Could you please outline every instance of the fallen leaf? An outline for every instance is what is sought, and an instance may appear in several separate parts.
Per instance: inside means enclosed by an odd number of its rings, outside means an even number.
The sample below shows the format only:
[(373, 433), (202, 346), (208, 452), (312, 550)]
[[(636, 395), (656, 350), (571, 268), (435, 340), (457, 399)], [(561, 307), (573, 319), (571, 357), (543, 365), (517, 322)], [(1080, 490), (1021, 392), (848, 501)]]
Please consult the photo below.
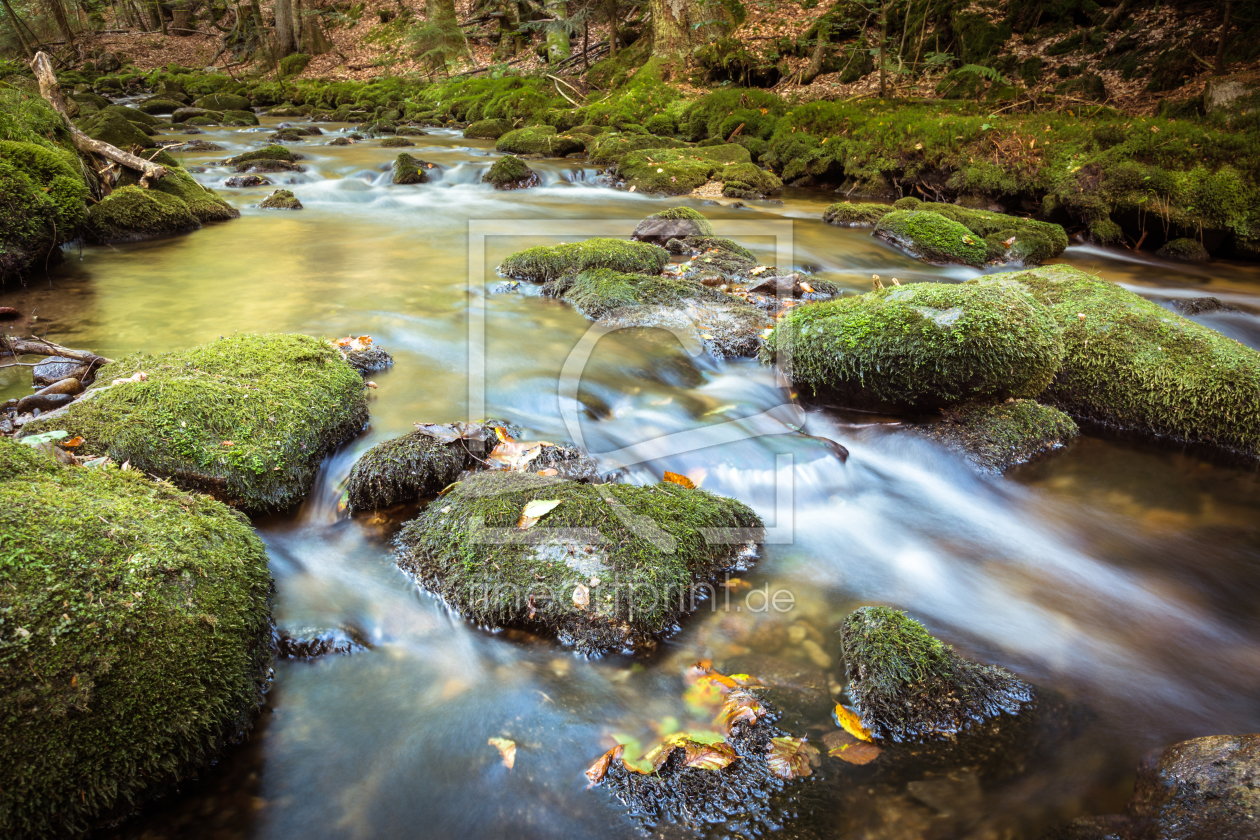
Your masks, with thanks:
[(745, 690), (738, 689), (730, 691), (722, 709), (714, 720), (714, 724), (722, 733), (729, 733), (734, 724), (742, 721), (751, 724), (755, 724), (758, 718), (765, 715), (765, 710), (756, 696)]
[(837, 724), (854, 737), (862, 741), (873, 742), (873, 738), (870, 732), (862, 723), (858, 715), (853, 711), (838, 703), (837, 703), (834, 710), (834, 714)]
[(68, 448), (75, 448), (81, 446), (84, 442), (84, 438), (80, 436), (77, 436), (61, 442), (60, 446)]
[(559, 471), (554, 468), (548, 468), (538, 472), (538, 475), (543, 476), (557, 476)]
[(517, 747), (516, 743), (509, 739), (496, 737), (492, 737), (487, 740), (489, 745), (496, 747), (501, 755), (503, 763), (508, 769), (513, 769)]
[(688, 489), (695, 489), (695, 484), (688, 477), (677, 473), (666, 471), (663, 478), (663, 482), (676, 484)]
[(590, 599), (589, 590), (586, 585), (579, 583), (575, 588), (572, 595), (572, 599), (574, 606), (581, 610), (585, 610), (588, 608)]
[(540, 455), (544, 446), (553, 446), (548, 442), (541, 441), (531, 442), (519, 442), (512, 439), (504, 432), (500, 434), (496, 431), (502, 442), (495, 446), (487, 458), (487, 462), (508, 470), (522, 472), (530, 462)]
[(818, 755), (818, 751), (803, 738), (779, 737), (771, 739), (767, 749), (767, 762), (772, 772), (781, 779), (789, 780), (811, 775), (810, 758)]
[(458, 440), (471, 440), (480, 441), (485, 440), (485, 432), (483, 427), (479, 424), (464, 422), (443, 424), (415, 423), (415, 428), (419, 434), (433, 438), (444, 444), (454, 442)]
[(684, 745), (685, 751), (684, 766), (705, 770), (720, 770), (728, 766), (738, 758), (737, 752), (729, 745), (724, 743), (705, 743), (689, 740)]
[(224, 440), (226, 441), (222, 441), (221, 445), (225, 447), (231, 447), (235, 446), (235, 442), (228, 440)]
[(755, 276), (759, 276), (768, 270), (769, 270), (769, 266), (759, 265), (749, 270), (749, 274)]
[(585, 772), (592, 786), (601, 782), (613, 760), (621, 757), (625, 749), (624, 744), (617, 744), (598, 758)]
[(805, 293), (813, 293), (814, 291), (811, 285), (807, 283), (802, 281), (799, 285)]
[(530, 528), (544, 516), (560, 504), (562, 500), (534, 500), (524, 506), (516, 527), (522, 530)]
[(373, 381), (370, 380), (365, 383), (367, 388), (373, 389), (377, 389), (378, 385)]
[(881, 749), (873, 744), (861, 742), (852, 745), (831, 751), (828, 754), (849, 763), (860, 766), (870, 763), (882, 753)]

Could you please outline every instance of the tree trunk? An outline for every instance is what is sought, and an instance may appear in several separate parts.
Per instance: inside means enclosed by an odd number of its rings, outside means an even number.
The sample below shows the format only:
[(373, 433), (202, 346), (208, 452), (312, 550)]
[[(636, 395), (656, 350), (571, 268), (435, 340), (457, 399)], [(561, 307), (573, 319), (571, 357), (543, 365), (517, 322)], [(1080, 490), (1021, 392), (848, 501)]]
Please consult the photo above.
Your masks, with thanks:
[(311, 0), (293, 0), (294, 6), (295, 25), (299, 33), (297, 44), (299, 51), (312, 56), (325, 54), (333, 49), (333, 45), (331, 41), (323, 30), (320, 16), (312, 10), (308, 10), (306, 5)]
[(888, 0), (882, 0), (880, 15), (881, 37), (879, 51), (879, 58), (880, 64), (879, 69), (880, 95), (881, 99), (886, 98), (886, 55), (887, 33), (887, 8)]
[(1121, 22), (1131, 3), (1131, 0), (1122, 0), (1106, 21), (1104, 27), (1105, 31), (1114, 31), (1119, 28)]
[(49, 5), (59, 30), (67, 45), (73, 46), (74, 42), (74, 35), (64, 7), (61, 0), (49, 0)]
[(653, 55), (658, 57), (686, 59), (699, 47), (723, 34), (730, 22), (724, 6), (715, 2), (705, 4), (697, 0), (649, 0), (652, 19)]
[(570, 37), (567, 27), (567, 17), (566, 0), (546, 0), (545, 9), (549, 16), (556, 20), (548, 26), (546, 39), (547, 47), (547, 56), (549, 64), (554, 65), (570, 57), (571, 53)]
[(589, 48), (589, 16), (583, 20), (584, 27), (583, 34), (582, 58), (583, 64), (583, 71), (586, 72), (589, 68), (588, 52)]
[(830, 40), (830, 23), (825, 23), (818, 29), (816, 45), (810, 63), (800, 79), (801, 85), (810, 85), (820, 73), (824, 64)]
[(610, 58), (615, 58), (618, 50), (618, 45), (617, 30), (620, 16), (618, 0), (608, 0), (608, 18), (610, 29), (610, 34), (609, 38), (610, 50), (609, 54)]
[(1219, 75), (1225, 75), (1224, 61), (1224, 57), (1228, 41), (1228, 35), (1231, 24), (1232, 8), (1233, 4), (1232, 0), (1227, 0), (1224, 4), (1222, 25), (1215, 60), (1214, 74)]
[(275, 24), (275, 36), (276, 48), (278, 57), (289, 56), (297, 51), (298, 38), (295, 23), (295, 0), (275, 0), (274, 8)]
[(467, 45), (459, 25), (453, 0), (426, 0), (426, 17), (428, 22), (438, 27), (441, 32), (443, 58), (448, 59), (467, 52)]
[(34, 49), (25, 37), (20, 24), (8, 0), (0, 0), (0, 1), (14, 29), (21, 47), (27, 56), (33, 57), (34, 53)]

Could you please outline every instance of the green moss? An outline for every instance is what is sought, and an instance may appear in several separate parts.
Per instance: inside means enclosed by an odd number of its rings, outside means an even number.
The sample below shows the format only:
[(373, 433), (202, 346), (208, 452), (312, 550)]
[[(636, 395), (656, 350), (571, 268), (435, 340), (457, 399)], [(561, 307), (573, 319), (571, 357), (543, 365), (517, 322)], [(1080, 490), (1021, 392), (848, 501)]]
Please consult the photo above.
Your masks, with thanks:
[(392, 183), (402, 185), (428, 183), (428, 177), (423, 167), (424, 162), (406, 153), (401, 153), (394, 159), (393, 168)]
[(1260, 457), (1260, 354), (1232, 339), (1171, 312), (1119, 286), (1064, 264), (1022, 272), (997, 274), (971, 281), (967, 285), (1025, 289), (1046, 307), (1061, 326), (1066, 353), (1060, 370), (1039, 398), (1075, 416), (1115, 428), (1222, 447), (1252, 458)]
[(140, 103), (136, 108), (146, 114), (152, 115), (157, 114), (171, 114), (183, 106), (183, 104), (170, 99), (158, 98), (153, 98)]
[(947, 264), (956, 263), (979, 267), (986, 263), (988, 252), (986, 243), (961, 224), (938, 213), (915, 211), (895, 211), (882, 217), (876, 225), (874, 235), (899, 247), (914, 257), (933, 264)]
[(225, 124), (256, 126), (260, 124), (257, 116), (252, 111), (234, 110), (225, 110), (223, 113), (223, 120)]
[(714, 237), (714, 229), (711, 223), (699, 212), (691, 208), (678, 206), (655, 213), (640, 221), (633, 232), (632, 239), (659, 244), (663, 244), (672, 239), (683, 239), (694, 236), (707, 237)]
[(576, 243), (568, 243), (556, 246), (538, 246), (509, 256), (499, 267), (499, 272), (506, 276), (537, 282), (544, 282), (590, 269), (605, 268), (616, 271), (643, 274), (659, 274), (669, 258), (668, 252), (656, 245), (608, 238), (595, 238)]
[(915, 432), (960, 452), (982, 471), (1000, 473), (1012, 466), (1029, 461), (1043, 453), (1059, 448), (1079, 434), (1079, 429), (1069, 416), (1057, 409), (1029, 400), (1010, 400), (997, 405), (971, 404), (948, 409), (942, 422), (915, 427)]
[(618, 166), (618, 175), (638, 191), (671, 195), (686, 194), (712, 180), (721, 180), (721, 174), (728, 164), (751, 163), (751, 157), (745, 148), (735, 143), (720, 146), (682, 150), (654, 149), (632, 152), (624, 156)]
[(87, 190), (80, 180), (61, 177), (53, 178), (57, 191), (56, 197), (25, 167), (10, 159), (8, 153), (11, 148), (28, 147), (53, 154), (43, 147), (5, 141), (0, 147), (0, 283), (21, 277), (26, 271), (57, 263), (59, 255), (57, 245), (69, 237), (74, 228), (62, 228), (58, 223), (59, 217), (75, 208), (76, 192), (78, 205), (83, 208), (77, 215), (82, 218)]
[(1069, 245), (1067, 234), (1060, 225), (1016, 217), (994, 212), (964, 208), (953, 204), (918, 202), (913, 208), (918, 211), (936, 213), (961, 224), (977, 237), (986, 240), (988, 262), (1016, 261), (1028, 265), (1036, 265), (1060, 255)]
[(777, 177), (750, 162), (737, 162), (716, 170), (714, 178), (723, 182), (728, 188), (723, 190), (725, 195), (730, 195), (732, 185), (738, 184), (738, 189), (744, 194), (736, 197), (749, 198), (758, 198), (781, 189), (784, 184)]
[(292, 162), (295, 158), (292, 152), (284, 146), (276, 144), (271, 144), (261, 149), (241, 154), (225, 160), (226, 165), (237, 166), (243, 163), (256, 160), (280, 160)]
[(512, 155), (508, 155), (495, 162), (483, 176), (482, 181), (493, 185), (497, 189), (514, 189), (531, 187), (540, 183), (539, 177), (520, 159)]
[(1065, 353), (1058, 325), (1047, 310), (1020, 288), (1000, 285), (919, 283), (798, 307), (779, 320), (761, 352), (763, 363), (780, 363), (793, 383), (808, 391), (852, 407), (885, 410), (930, 409), (978, 399), (994, 401), (1014, 397), (1035, 397), (1052, 381)]
[(651, 116), (645, 121), (644, 126), (651, 134), (664, 137), (668, 137), (677, 133), (678, 129), (678, 125), (676, 120), (670, 113), (659, 113)]
[(823, 221), (829, 224), (844, 227), (874, 227), (881, 219), (895, 208), (884, 204), (862, 203), (854, 204), (844, 202), (830, 205), (823, 213)]
[(264, 199), (258, 206), (262, 209), (302, 210), (303, 206), (293, 193), (288, 190), (280, 189), (275, 191), (269, 196)]
[(1210, 260), (1210, 254), (1203, 245), (1197, 239), (1185, 238), (1179, 238), (1168, 241), (1156, 252), (1156, 256), (1165, 259), (1184, 262), (1203, 262)]
[(136, 108), (119, 105), (109, 105), (102, 108), (102, 112), (114, 114), (140, 126), (151, 128), (158, 126), (160, 122), (157, 118)]
[(131, 811), (150, 794), (193, 773), (247, 728), (266, 684), (271, 659), (269, 602), (272, 586), (263, 545), (245, 519), (217, 502), (149, 480), (137, 471), (60, 467), (47, 454), (0, 440), (0, 722), (0, 834), (16, 839), (74, 835)]
[(379, 145), (383, 148), (391, 148), (412, 147), (416, 144), (402, 137), (390, 137), (381, 141)]
[(512, 125), (510, 121), (502, 119), (487, 119), (472, 123), (463, 131), (463, 137), (471, 139), (479, 139), (496, 140), (504, 134), (512, 130)]
[(89, 209), (86, 221), (86, 231), (92, 240), (103, 244), (127, 242), (186, 232), (200, 228), (200, 223), (187, 204), (177, 197), (155, 189), (145, 189), (135, 186), (122, 186)]
[(197, 99), (194, 103), (196, 107), (214, 111), (246, 111), (250, 109), (251, 103), (246, 97), (223, 93), (214, 93)]
[(126, 151), (134, 147), (153, 148), (157, 145), (152, 139), (132, 122), (112, 111), (103, 110), (78, 122), (78, 127), (88, 136)]
[(563, 157), (572, 153), (580, 152), (585, 148), (582, 141), (569, 135), (557, 135), (555, 127), (535, 125), (508, 132), (499, 137), (496, 143), (496, 150), (512, 154), (537, 154), (552, 157)]
[[(146, 473), (168, 478), (182, 486), (201, 490), (250, 510), (286, 508), (300, 501), (310, 486), (323, 455), (363, 429), (368, 416), (362, 378), (330, 343), (305, 336), (240, 334), (187, 350), (154, 356), (136, 353), (100, 369), (94, 386), (62, 414), (40, 418), (25, 427), (29, 431), (63, 429), (84, 437), (83, 453), (106, 455)], [(148, 378), (112, 384), (142, 371)]]
[(587, 147), (589, 162), (594, 165), (605, 166), (617, 163), (629, 152), (650, 149), (684, 148), (689, 144), (671, 138), (637, 134), (610, 133), (601, 136)]
[[(351, 512), (374, 510), (434, 495), (458, 479), (464, 470), (479, 466), (470, 451), (468, 442), (460, 440), (445, 444), (430, 436), (414, 432), (375, 445), (356, 462), (346, 482), (347, 504)], [(487, 452), (500, 442), (490, 423), (482, 428), (487, 439), (481, 444)]]
[[(703, 254), (715, 251), (722, 251), (727, 252), (747, 261), (755, 261), (755, 254), (750, 250), (739, 245), (732, 240), (723, 237), (703, 236), (685, 236), (681, 239), (670, 240), (681, 244), (689, 251), (696, 254)], [(680, 253), (672, 248), (667, 244), (667, 249), (674, 253)]]
[[(471, 620), (483, 625), (532, 627), (555, 633), (588, 654), (641, 646), (668, 632), (692, 608), (691, 589), (734, 566), (744, 546), (710, 542), (703, 533), (703, 528), (745, 528), (749, 540), (760, 540), (761, 522), (753, 512), (737, 501), (667, 483), (647, 487), (622, 484), (593, 485), (522, 473), (490, 472), (467, 478), (403, 528), (396, 542), (398, 564)], [(537, 500), (559, 500), (559, 504), (519, 538), (510, 537), (526, 503)], [(571, 597), (578, 584), (589, 588), (589, 610), (580, 610)], [(486, 528), (510, 535), (507, 539), (486, 539)]]
[[(151, 186), (150, 190), (164, 193), (182, 201), (194, 217), (201, 222), (226, 221), (241, 216), (238, 211), (211, 189), (203, 186), (197, 182), (184, 170), (176, 165), (168, 169), (168, 174)], [(117, 184), (124, 186), (138, 185), (139, 180), (138, 174), (130, 170), (124, 170)]]
[(1033, 690), (1001, 667), (981, 665), (962, 658), (903, 612), (884, 607), (870, 606), (853, 611), (845, 621), (841, 633), (848, 693), (864, 725), (876, 739), (903, 742), (949, 740), (1001, 714), (1016, 714), (1033, 701)]
[(303, 53), (295, 53), (282, 58), (279, 63), (281, 75), (285, 77), (295, 76), (299, 74), (304, 70), (311, 60), (311, 56)]

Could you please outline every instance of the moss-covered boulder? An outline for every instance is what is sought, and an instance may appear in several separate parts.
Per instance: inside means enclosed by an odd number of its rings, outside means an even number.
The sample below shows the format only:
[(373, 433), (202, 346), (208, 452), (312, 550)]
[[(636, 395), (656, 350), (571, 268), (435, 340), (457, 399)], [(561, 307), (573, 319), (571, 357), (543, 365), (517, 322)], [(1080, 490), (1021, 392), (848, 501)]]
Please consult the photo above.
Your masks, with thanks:
[(869, 606), (854, 611), (845, 620), (841, 633), (848, 693), (863, 724), (876, 739), (897, 742), (919, 742), (952, 739), (1003, 714), (1016, 715), (1035, 701), (1032, 688), (1004, 669), (967, 661), (934, 637), (918, 622), (902, 612), (885, 607)]
[(264, 547), (245, 518), (216, 501), (147, 479), (142, 472), (62, 466), (42, 452), (0, 438), (0, 658), (0, 835), (14, 839), (72, 836), (130, 812), (148, 796), (197, 771), (248, 728), (269, 677), (271, 658), (270, 598), (272, 587)]
[(874, 235), (898, 247), (911, 256), (932, 264), (961, 264), (979, 268), (985, 264), (988, 254), (985, 242), (963, 225), (940, 214), (920, 211), (895, 211), (882, 217), (875, 226)]
[(1057, 224), (1032, 220), (984, 210), (971, 209), (952, 204), (923, 202), (908, 196), (896, 202), (897, 209), (903, 209), (935, 213), (963, 225), (976, 237), (985, 241), (987, 263), (1015, 262), (1030, 266), (1040, 264), (1047, 260), (1058, 256), (1067, 248), (1069, 241), (1065, 230)]
[(563, 157), (569, 154), (583, 151), (584, 145), (581, 140), (566, 134), (557, 134), (555, 127), (544, 125), (534, 125), (508, 132), (499, 137), (496, 143), (496, 151), (512, 154), (536, 154), (551, 157)]
[(181, 103), (174, 100), (159, 97), (153, 97), (137, 105), (137, 109), (146, 114), (152, 115), (159, 114), (172, 114), (177, 110), (185, 106)]
[(243, 508), (254, 510), (286, 508), (300, 501), (310, 487), (324, 454), (359, 432), (368, 421), (363, 379), (330, 342), (301, 335), (239, 334), (187, 350), (158, 355), (133, 354), (100, 369), (93, 387), (66, 409), (38, 418), (24, 428), (30, 433), (60, 428), (85, 439), (81, 453), (108, 456), (146, 473), (166, 477), (183, 487), (201, 490)]
[(184, 107), (174, 111), (171, 117), (173, 123), (191, 123), (192, 119), (203, 118), (208, 118), (209, 122), (203, 124), (213, 125), (222, 120), (224, 114), (220, 111), (213, 111), (209, 109), (193, 107)]
[(1209, 252), (1198, 239), (1186, 238), (1177, 238), (1166, 243), (1156, 251), (1156, 256), (1165, 259), (1181, 262), (1205, 262), (1211, 259)]
[(945, 410), (941, 422), (914, 427), (915, 433), (944, 445), (960, 453), (982, 472), (1000, 473), (1015, 465), (1030, 461), (1043, 454), (1060, 448), (1080, 434), (1075, 422), (1061, 410), (1022, 398), (994, 405), (976, 404), (957, 406)]
[(0, 284), (20, 276), (30, 269), (56, 264), (60, 258), (59, 244), (70, 239), (86, 217), (89, 192), (76, 157), (66, 150), (26, 142), (0, 141)]
[(293, 152), (284, 146), (276, 144), (271, 144), (263, 148), (237, 155), (224, 161), (226, 165), (236, 167), (244, 163), (259, 160), (279, 160), (292, 162), (297, 159)]
[[(746, 561), (761, 538), (761, 521), (749, 508), (734, 500), (667, 482), (648, 487), (619, 484), (595, 485), (518, 472), (488, 472), (464, 479), (400, 531), (396, 544), (398, 564), (468, 618), (484, 626), (518, 626), (551, 633), (588, 654), (646, 646), (670, 631), (695, 605), (692, 590)], [(527, 529), (518, 527), (529, 503), (538, 502), (531, 510), (546, 508)], [(730, 529), (725, 543), (707, 529)]]
[(392, 166), (392, 183), (399, 185), (422, 184), (428, 182), (428, 177), (425, 171), (425, 162), (415, 158), (406, 153), (400, 153), (396, 158)]
[[(153, 184), (150, 189), (176, 198), (183, 202), (194, 217), (203, 223), (234, 219), (240, 217), (240, 212), (211, 189), (200, 184), (183, 168), (168, 168), (167, 175)], [(117, 183), (125, 187), (139, 184), (139, 175), (131, 170), (124, 170)]]
[(188, 232), (199, 228), (201, 223), (184, 201), (168, 193), (155, 189), (143, 189), (137, 186), (123, 186), (115, 190), (88, 210), (85, 228), (88, 238), (96, 243), (107, 244), (129, 242)]
[(196, 107), (218, 112), (233, 111), (248, 111), (251, 105), (250, 100), (242, 96), (223, 93), (216, 93), (198, 98), (194, 103)]
[(133, 122), (118, 114), (108, 110), (102, 110), (79, 121), (78, 127), (91, 138), (107, 143), (125, 151), (138, 147), (147, 149), (156, 147), (156, 142)]
[(254, 173), (299, 172), (305, 171), (303, 166), (288, 160), (261, 158), (244, 161), (235, 165), (234, 170), (239, 173), (249, 172)]
[(772, 173), (759, 167), (752, 163), (736, 163), (716, 171), (713, 177), (723, 183), (722, 195), (729, 197), (747, 199), (760, 199), (781, 189), (783, 185), (782, 181)]
[(617, 166), (617, 175), (637, 191), (670, 195), (686, 194), (712, 180), (724, 180), (724, 172), (729, 166), (752, 163), (748, 149), (736, 143), (718, 146), (686, 149), (646, 149), (626, 154)]
[(138, 109), (128, 106), (112, 104), (102, 109), (103, 112), (115, 114), (139, 126), (146, 128), (154, 128), (162, 123), (157, 118)]
[(854, 204), (847, 202), (831, 204), (824, 212), (822, 219), (825, 223), (842, 227), (874, 227), (884, 216), (893, 211), (893, 207), (884, 204), (870, 203), (860, 203)]
[(633, 240), (665, 245), (671, 239), (684, 240), (688, 237), (714, 237), (714, 230), (711, 223), (700, 213), (692, 208), (679, 206), (671, 208), (652, 214), (638, 223), (632, 235)]
[(995, 274), (965, 284), (1025, 290), (1046, 307), (1061, 327), (1065, 354), (1060, 370), (1039, 398), (1075, 416), (1118, 429), (1220, 447), (1253, 459), (1260, 456), (1260, 354), (1218, 332), (1187, 319), (1117, 285), (1069, 266), (1055, 265), (1026, 271)]
[(539, 185), (541, 181), (538, 175), (525, 164), (521, 159), (511, 155), (507, 155), (494, 163), (490, 169), (482, 177), (483, 182), (492, 184), (498, 190), (509, 190), (527, 188)]
[(590, 269), (605, 268), (621, 272), (641, 274), (658, 274), (669, 260), (668, 252), (656, 245), (608, 238), (593, 238), (581, 242), (550, 246), (539, 246), (512, 254), (497, 267), (500, 273), (509, 277), (541, 283)]
[(254, 112), (246, 110), (225, 110), (223, 113), (223, 121), (225, 125), (246, 126), (256, 126), (260, 124), (259, 120)]
[(631, 152), (648, 149), (666, 149), (687, 148), (690, 144), (672, 138), (649, 135), (614, 133), (602, 135), (587, 147), (589, 163), (601, 166), (613, 165)]
[(70, 93), (67, 97), (74, 101), (79, 107), (78, 112), (78, 116), (85, 117), (107, 107), (111, 104), (110, 100), (89, 91)]
[(470, 139), (496, 140), (513, 129), (510, 120), (498, 119), (487, 119), (471, 123), (463, 132), (464, 137)]
[(264, 209), (302, 210), (303, 206), (300, 201), (290, 190), (280, 189), (275, 191), (269, 196), (259, 203), (259, 207)]
[(403, 137), (389, 137), (382, 140), (379, 145), (383, 148), (393, 148), (414, 147), (415, 144)]
[(818, 398), (854, 408), (893, 411), (933, 409), (973, 400), (993, 401), (1035, 397), (1053, 380), (1064, 357), (1064, 345), (1054, 316), (1027, 291), (1013, 284), (968, 284), (918, 283), (797, 307), (780, 320), (762, 348), (762, 360), (768, 364), (777, 360), (793, 383)]
[(287, 103), (272, 107), (264, 112), (267, 116), (282, 117), (299, 117), (303, 116), (303, 112), (295, 106)]

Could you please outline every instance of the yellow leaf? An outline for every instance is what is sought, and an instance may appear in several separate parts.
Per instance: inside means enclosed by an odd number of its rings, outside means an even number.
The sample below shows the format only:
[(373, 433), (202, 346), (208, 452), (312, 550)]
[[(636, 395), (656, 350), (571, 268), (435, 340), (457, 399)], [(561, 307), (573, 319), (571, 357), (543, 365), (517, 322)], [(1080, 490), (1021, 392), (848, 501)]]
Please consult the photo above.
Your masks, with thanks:
[(502, 758), (503, 764), (509, 769), (513, 769), (517, 747), (516, 743), (509, 739), (494, 737), (488, 738), (488, 744), (495, 747), (499, 752)]
[(838, 724), (848, 733), (862, 741), (873, 742), (873, 738), (869, 730), (864, 726), (856, 713), (837, 702), (834, 711), (834, 715)]
[(522, 530), (530, 528), (544, 516), (560, 504), (562, 500), (534, 500), (524, 506), (516, 527)]

